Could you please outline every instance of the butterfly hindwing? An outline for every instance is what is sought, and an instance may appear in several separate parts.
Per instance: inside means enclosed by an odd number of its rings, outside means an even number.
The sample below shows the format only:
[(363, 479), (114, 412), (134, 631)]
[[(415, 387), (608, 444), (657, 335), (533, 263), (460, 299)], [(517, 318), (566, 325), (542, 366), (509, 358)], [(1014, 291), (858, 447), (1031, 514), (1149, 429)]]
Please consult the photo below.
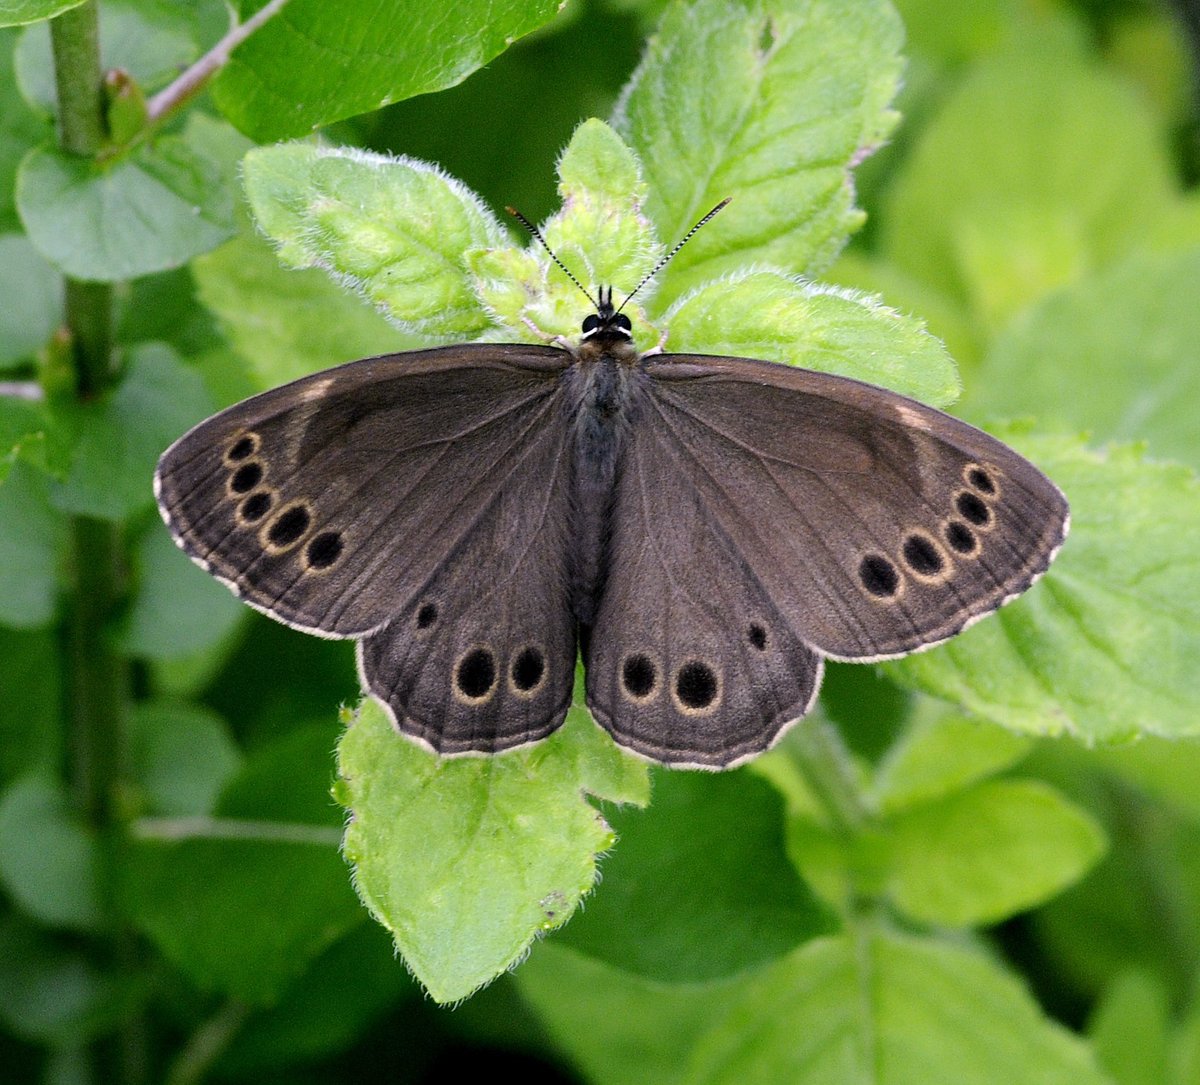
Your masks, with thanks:
[[(562, 721), (573, 678), (575, 642), (565, 593), (569, 464), (559, 378), (571, 357), (548, 346), (467, 345), (368, 359), (311, 376), (240, 403), (193, 429), (163, 455), (156, 478), (160, 507), (180, 546), (246, 601), (289, 624), (324, 636), (368, 637), (359, 653), (368, 688), (388, 706), (400, 727), (440, 750), (443, 728), (451, 749), (497, 749), (546, 734)], [(490, 652), (495, 681), (486, 682), (488, 666), (480, 652)]]

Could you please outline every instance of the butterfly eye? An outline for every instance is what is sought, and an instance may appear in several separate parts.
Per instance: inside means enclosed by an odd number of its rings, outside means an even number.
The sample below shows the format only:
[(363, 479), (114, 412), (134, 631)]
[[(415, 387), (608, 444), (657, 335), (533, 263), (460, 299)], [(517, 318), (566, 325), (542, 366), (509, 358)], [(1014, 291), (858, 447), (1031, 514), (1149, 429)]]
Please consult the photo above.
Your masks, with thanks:
[(764, 627), (758, 623), (753, 623), (748, 627), (747, 634), (747, 639), (752, 646), (759, 651), (765, 651), (768, 642), (767, 633)]
[(416, 617), (416, 626), (418, 630), (424, 630), (432, 626), (437, 619), (438, 615), (438, 609), (436, 605), (432, 603), (426, 603), (420, 607)]
[(582, 332), (586, 335), (598, 329), (601, 325), (601, 321), (598, 315), (594, 314), (590, 314), (582, 321)]
[(983, 494), (993, 497), (997, 492), (997, 486), (991, 474), (983, 468), (974, 464), (968, 464), (964, 470), (964, 479), (971, 487)]
[(657, 670), (652, 660), (644, 654), (639, 653), (627, 657), (622, 666), (622, 685), (625, 692), (636, 701), (644, 701), (652, 695), (657, 685)]
[(511, 664), (510, 677), (514, 691), (521, 695), (530, 696), (539, 690), (546, 672), (545, 658), (541, 650), (535, 647), (526, 647), (516, 657)]
[(981, 527), (990, 524), (992, 517), (990, 509), (976, 494), (964, 491), (957, 495), (955, 504), (959, 513), (970, 523)]
[(618, 313), (613, 318), (612, 323), (617, 327), (630, 332), (632, 328), (630, 318), (624, 314)]
[(946, 562), (934, 541), (923, 535), (914, 533), (905, 539), (902, 550), (905, 562), (913, 572), (926, 577), (938, 577), (946, 568)]
[(310, 568), (319, 570), (328, 568), (337, 562), (344, 548), (343, 538), (340, 532), (328, 531), (317, 535), (309, 542), (305, 550), (305, 555)]
[(881, 555), (871, 554), (863, 558), (859, 567), (859, 579), (868, 593), (879, 598), (890, 598), (896, 595), (900, 586), (900, 578), (896, 568), (891, 561)]
[(454, 682), (457, 693), (464, 699), (470, 702), (477, 703), (487, 700), (495, 687), (496, 679), (495, 657), (491, 651), (483, 646), (469, 650), (460, 660), (455, 670)]
[(948, 545), (957, 553), (967, 555), (975, 553), (978, 549), (978, 541), (973, 533), (967, 525), (958, 520), (950, 520), (944, 526), (943, 533)]
[(676, 675), (674, 686), (676, 704), (684, 714), (693, 715), (709, 711), (716, 707), (720, 698), (720, 682), (716, 671), (707, 663), (693, 659), (683, 664)]
[(264, 469), (258, 461), (250, 461), (241, 465), (229, 478), (229, 489), (235, 494), (247, 494), (257, 486), (264, 476)]

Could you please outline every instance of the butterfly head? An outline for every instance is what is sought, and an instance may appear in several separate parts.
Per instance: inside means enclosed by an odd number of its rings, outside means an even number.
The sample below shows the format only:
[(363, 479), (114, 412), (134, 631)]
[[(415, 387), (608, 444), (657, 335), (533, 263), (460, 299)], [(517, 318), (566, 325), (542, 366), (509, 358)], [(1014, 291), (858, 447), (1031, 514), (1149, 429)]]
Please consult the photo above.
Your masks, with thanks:
[(614, 309), (612, 301), (612, 287), (599, 289), (599, 302), (594, 313), (588, 315), (582, 323), (581, 329), (583, 342), (603, 340), (622, 342), (632, 342), (632, 325), (629, 317)]

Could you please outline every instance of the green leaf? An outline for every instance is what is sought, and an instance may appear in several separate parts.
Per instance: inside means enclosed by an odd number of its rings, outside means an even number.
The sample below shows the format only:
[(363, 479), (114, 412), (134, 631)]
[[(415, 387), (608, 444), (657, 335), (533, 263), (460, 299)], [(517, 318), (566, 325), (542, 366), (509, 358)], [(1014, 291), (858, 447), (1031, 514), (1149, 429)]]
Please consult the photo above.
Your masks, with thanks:
[(279, 247), (279, 259), (292, 267), (322, 267), (386, 312), (399, 326), (431, 337), (460, 338), (474, 336), (493, 324), (472, 291), (463, 262), (467, 249), (501, 246), (506, 240), (498, 223), (467, 188), (428, 164), (353, 151), (293, 144), (253, 150), (245, 156), (243, 175), (246, 193), (259, 226)]
[[(221, 111), (243, 131), (260, 141), (300, 136), (323, 124), (456, 84), (504, 50), (513, 41), (548, 21), (560, 7), (556, 0), (466, 0), (450, 5), (427, 5), (408, 0), (382, 0), (371, 5), (329, 5), (317, 0), (294, 0), (237, 49), (216, 80), (212, 91)], [(262, 5), (241, 1), (242, 15)]]
[(8, 231), (18, 229), (19, 223), (14, 203), (14, 189), (16, 172), (20, 161), (29, 150), (44, 141), (51, 133), (50, 124), (32, 113), (18, 93), (14, 77), (13, 52), (18, 36), (18, 31), (0, 28), (0, 230)]
[(785, 852), (783, 836), (784, 809), (781, 797), (767, 782), (746, 771), (719, 775), (662, 771), (655, 775), (653, 804), (646, 811), (618, 810), (608, 816), (619, 846), (603, 864), (603, 887), (564, 931), (561, 942), (630, 972), (667, 982), (698, 982), (742, 971), (781, 956), (805, 940), (832, 931), (835, 921), (796, 875)]
[[(100, 41), (103, 70), (119, 69), (131, 75), (142, 89), (152, 91), (166, 85), (199, 55), (195, 9), (211, 6), (212, 0), (179, 4), (166, 0), (107, 0), (98, 7)], [(26, 101), (48, 116), (58, 113), (49, 25), (30, 27), (20, 38), (15, 57), (17, 80)]]
[(1070, 438), (1033, 438), (1013, 432), (1005, 436), (1047, 471), (1064, 489), (1072, 506), (1072, 534), (1047, 576), (1021, 599), (935, 650), (884, 665), (888, 673), (901, 683), (923, 689), (1014, 730), (1037, 734), (1071, 733), (1087, 741), (1125, 739), (1144, 732), (1175, 737), (1200, 733), (1200, 720), (1195, 711), (1195, 691), (1200, 685), (1200, 588), (1193, 534), (1200, 519), (1200, 483), (1188, 468), (1145, 460), (1140, 449), (1117, 446), (1096, 454)]
[(289, 270), (282, 268), (270, 246), (259, 236), (244, 234), (193, 261), (192, 268), (201, 302), (217, 317), (228, 340), (249, 363), (260, 388), (273, 387), (338, 363), (415, 346), (378, 312), (334, 283), (320, 270)]
[(1040, 904), (1080, 878), (1105, 851), (1105, 835), (1091, 818), (1053, 789), (1037, 781), (1005, 780), (989, 782), (907, 810), (891, 819), (887, 832), (891, 863), (888, 895), (910, 917), (932, 924), (959, 926), (991, 924)]
[(156, 519), (139, 540), (134, 558), (138, 577), (137, 592), (118, 632), (121, 645), (129, 654), (157, 660), (176, 658), (201, 652), (222, 642), (246, 613), (244, 606), (228, 589), (196, 566), (175, 545), (168, 531)]
[(985, 61), (945, 100), (899, 171), (882, 217), (884, 253), (915, 276), (968, 303), (978, 319), (996, 328), (1033, 300), (1138, 246), (1171, 202), (1173, 182), (1155, 120), (1124, 82), (1081, 63), (1070, 51), (1047, 57), (1046, 49), (1022, 49)]
[(66, 10), (79, 6), (85, 0), (0, 0), (0, 26), (21, 25), (52, 18)]
[(899, 82), (902, 29), (893, 9), (881, 0), (777, 0), (733, 4), (718, 0), (670, 6), (616, 110), (613, 124), (641, 158), (649, 191), (646, 210), (666, 242), (677, 239), (721, 198), (734, 195), (735, 203), (689, 243), (665, 272), (661, 304), (709, 279), (759, 262), (811, 275), (826, 267), (864, 217), (853, 205), (850, 168), (888, 135), (897, 117), (888, 107)]
[(62, 697), (59, 653), (54, 631), (18, 632), (0, 626), (0, 721), (0, 787), (27, 773), (50, 772), (57, 768)]
[(94, 403), (64, 409), (63, 418), (73, 432), (65, 478), (53, 488), (53, 502), (59, 509), (78, 515), (119, 520), (153, 504), (152, 476), (159, 456), (172, 441), (211, 412), (212, 403), (200, 377), (177, 359), (173, 351), (159, 343), (133, 347), (123, 378), (115, 390)]
[(30, 358), (41, 349), (62, 320), (62, 279), (41, 257), (23, 236), (16, 234), (0, 235), (0, 296), (6, 300), (0, 312), (0, 369)]
[(96, 1034), (126, 1007), (112, 975), (102, 972), (82, 950), (67, 948), (9, 914), (0, 920), (0, 1018), (14, 1034), (34, 1043), (79, 1044)]
[(901, 315), (871, 297), (839, 289), (804, 283), (776, 272), (743, 272), (704, 286), (685, 297), (665, 315), (672, 329), (671, 350), (763, 358), (873, 382), (941, 407), (956, 399), (959, 388), (955, 367), (941, 343), (925, 331), (921, 321)]
[(139, 838), (132, 857), (128, 907), (135, 921), (179, 969), (202, 990), (216, 990), (255, 1005), (272, 1002), (318, 954), (362, 919), (362, 911), (347, 883), (345, 867), (336, 850), (341, 818), (328, 796), (330, 727), (307, 727), (258, 750), (225, 789), (213, 818), (145, 819), (134, 826)]
[(34, 149), (21, 161), (16, 183), (16, 202), (23, 223), (34, 246), (64, 273), (81, 280), (119, 281), (180, 266), (194, 256), (217, 246), (234, 233), (234, 202), (231, 173), (225, 160), (213, 154), (192, 124), (182, 136), (163, 135), (112, 161), (98, 162), (69, 154), (50, 144)]
[(932, 699), (920, 698), (916, 711), (904, 733), (889, 749), (873, 778), (868, 794), (873, 805), (886, 814), (948, 796), (1013, 765), (1025, 755), (1033, 744), (1032, 739), (965, 716)]
[(1155, 454), (1179, 459), (1200, 470), (1200, 434), (1195, 407), (1200, 401), (1200, 369), (1195, 362), (1195, 348), (1200, 339), (1200, 306), (1196, 305), (1195, 285), (1200, 279), (1200, 247), (1176, 253), (1137, 255), (1043, 300), (997, 337), (972, 387), (971, 408), (978, 414), (1009, 418), (1035, 413), (1043, 425), (1089, 430), (1101, 439), (1148, 439)]
[(596, 856), (613, 845), (613, 833), (584, 794), (626, 802), (647, 801), (646, 768), (620, 752), (579, 707), (571, 710), (565, 727), (548, 739), (525, 749), (487, 758), (439, 758), (398, 737), (379, 706), (367, 701), (340, 741), (338, 799), (353, 812), (342, 849), (355, 870), (355, 887), (374, 916), (390, 930), (407, 965), (438, 1003), (462, 999), (520, 960), (535, 937), (564, 923), (596, 880)]
[(45, 476), (27, 464), (17, 461), (12, 467), (8, 477), (0, 487), (0, 624), (17, 628), (36, 628), (48, 624), (54, 617), (58, 590), (58, 570), (67, 540), (67, 525), (64, 517), (50, 504), (49, 485)]
[(131, 776), (140, 789), (149, 813), (172, 816), (202, 815), (212, 812), (220, 791), (241, 766), (242, 756), (224, 721), (210, 710), (194, 705), (161, 701), (140, 702), (134, 707), (128, 724)]
[(41, 399), (41, 386), (30, 384), (28, 398), (22, 394), (0, 394), (0, 487), (5, 482), (14, 464), (21, 458), (27, 463), (41, 465), (49, 428), (47, 414)]
[(32, 774), (11, 785), (0, 800), (0, 878), (10, 896), (29, 914), (45, 925), (85, 930), (94, 929), (100, 922), (99, 887), (99, 857), (94, 835), (77, 814), (60, 783)]
[(958, 947), (881, 932), (811, 943), (725, 999), (725, 1013), (705, 1034), (693, 1055), (688, 1080), (695, 1083), (735, 1082), (741, 1085), (783, 1082), (834, 1085), (872, 1080), (937, 1085), (993, 1085), (1000, 1081), (1035, 1081), (1042, 1085), (1102, 1085), (1105, 1081), (1085, 1044), (1046, 1019), (1024, 988), (985, 957)]
[(1169, 994), (1160, 981), (1151, 975), (1137, 971), (1127, 971), (1118, 975), (1104, 993), (1088, 1024), (1088, 1033), (1099, 1059), (1117, 1085), (1158, 1085), (1173, 1080), (1168, 1070), (1168, 1059), (1170, 1016)]

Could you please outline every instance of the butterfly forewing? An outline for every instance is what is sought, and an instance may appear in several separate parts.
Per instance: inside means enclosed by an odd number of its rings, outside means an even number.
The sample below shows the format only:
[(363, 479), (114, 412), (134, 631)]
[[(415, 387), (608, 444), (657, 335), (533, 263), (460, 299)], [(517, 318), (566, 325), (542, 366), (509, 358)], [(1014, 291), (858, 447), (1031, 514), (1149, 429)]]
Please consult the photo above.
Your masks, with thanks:
[(849, 379), (748, 359), (669, 355), (647, 367), (651, 379), (644, 425), (660, 433), (682, 470), (677, 484), (691, 487), (707, 512), (710, 530), (731, 541), (745, 575), (761, 586), (795, 636), (825, 655), (854, 661), (898, 656), (940, 642), (1026, 589), (1048, 566), (1068, 531), (1067, 503), (1057, 488), (1032, 464), (989, 435), (943, 413), (893, 393)]
[(399, 726), (437, 748), (444, 728), (451, 749), (497, 749), (546, 734), (562, 721), (574, 676), (575, 640), (566, 597), (568, 456), (559, 375), (571, 359), (564, 351), (544, 347), (469, 345), (367, 359), (303, 379), (230, 408), (187, 433), (163, 456), (156, 479), (160, 507), (180, 546), (248, 602), (286, 623), (326, 636), (369, 637), (360, 654), (368, 688), (389, 706)]

